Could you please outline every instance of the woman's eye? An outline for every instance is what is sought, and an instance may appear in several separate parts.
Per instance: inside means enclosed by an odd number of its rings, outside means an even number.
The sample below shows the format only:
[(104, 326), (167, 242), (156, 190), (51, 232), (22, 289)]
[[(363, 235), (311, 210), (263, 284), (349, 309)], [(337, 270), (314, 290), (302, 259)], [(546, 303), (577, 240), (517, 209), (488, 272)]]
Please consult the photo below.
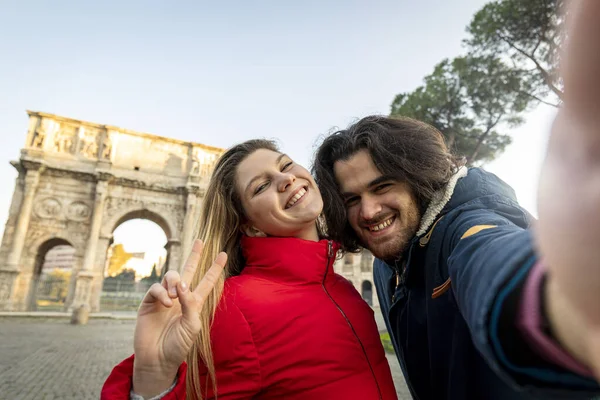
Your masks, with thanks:
[(289, 161), (291, 162), (289, 162), (285, 164), (284, 165), (282, 169), (282, 171), (285, 171), (289, 169), (293, 164), (293, 162)]
[(266, 182), (257, 187), (254, 193), (255, 195), (260, 193), (265, 189), (267, 188), (268, 184), (268, 182)]

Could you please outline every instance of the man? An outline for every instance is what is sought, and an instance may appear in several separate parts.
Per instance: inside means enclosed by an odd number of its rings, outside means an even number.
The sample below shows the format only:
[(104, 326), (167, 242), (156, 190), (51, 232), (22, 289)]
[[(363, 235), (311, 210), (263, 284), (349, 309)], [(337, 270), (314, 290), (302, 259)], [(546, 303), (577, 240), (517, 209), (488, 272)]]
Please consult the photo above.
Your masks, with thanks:
[(600, 1), (582, 0), (572, 3), (567, 52), (563, 55), (564, 103), (554, 126), (540, 183), (539, 208), (540, 221), (532, 231), (533, 218), (518, 205), (513, 190), (495, 176), (477, 168), (468, 168), (448, 151), (440, 133), (430, 126), (414, 120), (368, 117), (326, 138), (317, 152), (313, 172), (322, 191), (329, 232), (349, 252), (365, 247), (375, 255), (374, 279), (384, 319), (412, 396), (417, 399), (483, 399), (588, 398), (600, 392), (600, 253), (600, 41)]

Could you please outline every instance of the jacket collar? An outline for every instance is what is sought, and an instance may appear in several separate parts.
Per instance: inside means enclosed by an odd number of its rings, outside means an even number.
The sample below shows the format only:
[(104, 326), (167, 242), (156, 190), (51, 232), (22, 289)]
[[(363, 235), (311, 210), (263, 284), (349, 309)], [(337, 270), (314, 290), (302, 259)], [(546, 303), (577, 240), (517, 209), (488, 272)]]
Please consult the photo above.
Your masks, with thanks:
[(421, 220), (421, 223), (416, 235), (418, 237), (424, 234), (433, 224), (444, 207), (450, 200), (454, 192), (454, 190), (460, 178), (467, 176), (468, 172), (468, 168), (462, 165), (458, 170), (450, 179), (446, 186), (435, 193)]
[(254, 238), (243, 235), (241, 242), (242, 249), (246, 264), (240, 275), (250, 275), (289, 284), (321, 283), (326, 275), (333, 275), (333, 265), (339, 244), (328, 240), (323, 240), (316, 242), (293, 238), (269, 237), (258, 237)]

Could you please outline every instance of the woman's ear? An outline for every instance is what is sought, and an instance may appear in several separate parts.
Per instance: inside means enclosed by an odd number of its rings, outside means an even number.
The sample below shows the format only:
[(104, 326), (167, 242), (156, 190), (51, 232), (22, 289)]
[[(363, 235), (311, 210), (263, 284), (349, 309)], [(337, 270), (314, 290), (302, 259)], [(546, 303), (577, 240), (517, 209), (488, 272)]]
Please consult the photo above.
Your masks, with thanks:
[(240, 229), (243, 233), (249, 237), (266, 237), (267, 235), (263, 232), (253, 226), (247, 224), (243, 224)]

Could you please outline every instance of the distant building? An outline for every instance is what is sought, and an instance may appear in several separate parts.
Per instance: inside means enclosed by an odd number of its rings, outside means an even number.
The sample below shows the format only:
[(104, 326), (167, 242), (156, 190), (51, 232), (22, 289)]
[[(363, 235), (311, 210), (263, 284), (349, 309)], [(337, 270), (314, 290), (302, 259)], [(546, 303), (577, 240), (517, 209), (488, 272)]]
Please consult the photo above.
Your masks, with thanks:
[(67, 270), (71, 270), (73, 266), (74, 262), (74, 258), (75, 250), (72, 246), (66, 245), (60, 245), (54, 247), (46, 253), (46, 254), (42, 268), (42, 273), (49, 273), (55, 269)]
[(356, 254), (346, 254), (343, 258), (336, 261), (334, 265), (335, 272), (343, 276), (351, 282), (367, 303), (373, 307), (379, 307), (379, 305), (373, 282), (373, 263), (374, 259), (372, 254), (368, 250), (364, 250), (360, 253)]

